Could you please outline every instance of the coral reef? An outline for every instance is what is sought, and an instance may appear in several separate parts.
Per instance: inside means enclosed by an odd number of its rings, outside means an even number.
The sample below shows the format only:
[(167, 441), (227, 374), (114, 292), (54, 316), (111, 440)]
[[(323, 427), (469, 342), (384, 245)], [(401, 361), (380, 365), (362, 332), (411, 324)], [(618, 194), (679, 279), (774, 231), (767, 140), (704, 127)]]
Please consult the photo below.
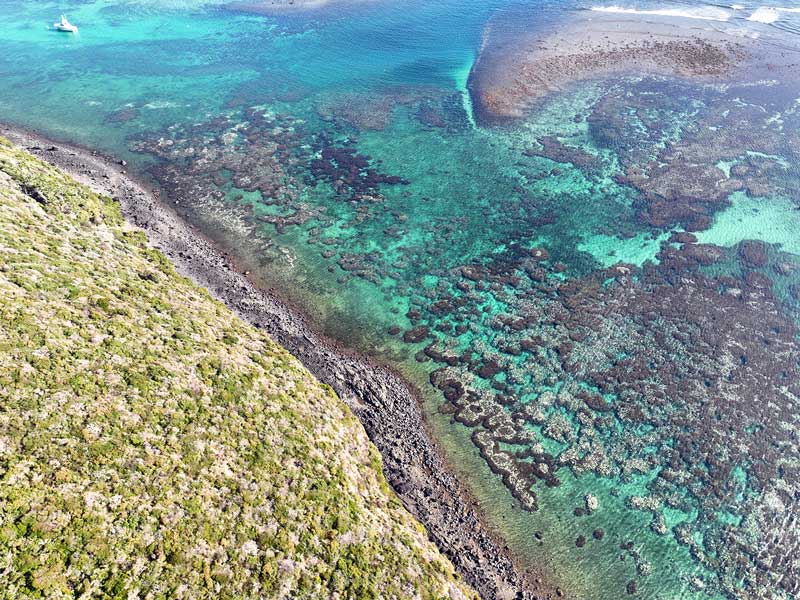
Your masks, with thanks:
[(569, 88), (579, 82), (632, 73), (644, 73), (707, 81), (721, 81), (738, 68), (748, 54), (747, 38), (728, 36), (711, 28), (689, 28), (679, 20), (640, 21), (588, 13), (572, 15), (568, 21), (544, 29), (517, 27), (502, 23), (502, 19), (513, 19), (514, 15), (498, 15), (499, 23), (490, 23), (486, 29), (484, 44), (470, 76), (470, 90), (479, 116), (486, 121), (502, 121), (521, 117), (546, 96)]
[(459, 94), (449, 94), (440, 88), (419, 86), (405, 86), (387, 89), (380, 92), (362, 93), (351, 92), (335, 94), (318, 102), (317, 111), (320, 117), (326, 121), (345, 124), (361, 131), (369, 130), (382, 132), (392, 120), (395, 111), (401, 107), (412, 110), (420, 122), (432, 127), (456, 129), (464, 126), (463, 108)]
[[(177, 124), (162, 136), (137, 139), (134, 148), (162, 158), (152, 171), (171, 199), (194, 198), (185, 210), (206, 213), (210, 224), (227, 214), (254, 239), (267, 244), (272, 232), (292, 232), (316, 251), (338, 291), (355, 282), (401, 302), (379, 331), (392, 337), (392, 351), (418, 363), (440, 401), (439, 413), (470, 429), (469, 438), (515, 499), (514, 506), (534, 513), (561, 489), (600, 480), (601, 488), (582, 487), (565, 514), (571, 533), (552, 543), (590, 557), (600, 542), (622, 549), (616, 594), (638, 594), (658, 588), (658, 549), (668, 544), (687, 559), (679, 586), (731, 598), (790, 598), (798, 592), (797, 553), (777, 548), (795, 548), (798, 479), (797, 422), (798, 327), (800, 284), (797, 256), (765, 241), (744, 238), (727, 246), (699, 242), (737, 193), (768, 207), (784, 197), (790, 206), (800, 195), (790, 165), (798, 160), (796, 87), (775, 85), (768, 94), (753, 85), (702, 86), (656, 77), (630, 77), (594, 85), (596, 96), (581, 115), (569, 114), (571, 133), (522, 134), (511, 167), (520, 176), (504, 196), (466, 206), (446, 204), (446, 217), (418, 218), (407, 207), (423, 210), (432, 199), (416, 192), (418, 181), (396, 165), (392, 170), (361, 147), (358, 128), (346, 118), (326, 120), (329, 128), (313, 132), (291, 118), (255, 108), (191, 126)], [(641, 517), (646, 542), (634, 544), (626, 527), (607, 517), (617, 509)], [(635, 264), (613, 254), (631, 240), (652, 251)], [(412, 119), (430, 108), (426, 101), (397, 113)], [(612, 246), (602, 255), (588, 242), (594, 235)], [(602, 485), (613, 485), (614, 494), (601, 494)]]
[[(634, 98), (619, 89), (606, 94), (595, 106), (587, 120), (592, 137), (600, 147), (614, 150), (619, 156), (621, 173), (615, 177), (618, 182), (635, 187), (639, 193), (636, 204), (640, 219), (649, 226), (665, 229), (679, 224), (689, 231), (705, 230), (711, 223), (714, 213), (726, 207), (732, 191), (743, 191), (752, 196), (783, 195), (794, 197), (797, 185), (786, 165), (798, 159), (798, 129), (800, 117), (787, 100), (788, 91), (777, 88), (771, 102), (766, 102), (749, 86), (743, 85), (721, 91), (706, 89), (704, 94), (692, 101), (690, 89), (677, 83), (667, 84), (647, 79), (635, 85), (638, 93)], [(696, 115), (681, 124), (679, 131), (666, 131), (661, 124), (674, 114)], [(772, 119), (777, 111), (782, 117), (779, 123)], [(733, 95), (738, 95), (740, 102), (730, 102)]]

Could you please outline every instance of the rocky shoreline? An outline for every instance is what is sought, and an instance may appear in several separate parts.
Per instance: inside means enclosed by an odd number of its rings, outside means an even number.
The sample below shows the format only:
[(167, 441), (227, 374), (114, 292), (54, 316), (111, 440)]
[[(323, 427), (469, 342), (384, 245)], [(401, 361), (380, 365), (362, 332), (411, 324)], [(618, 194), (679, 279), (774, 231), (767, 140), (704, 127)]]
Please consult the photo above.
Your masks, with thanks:
[(580, 81), (634, 74), (676, 77), (706, 82), (725, 81), (746, 59), (753, 44), (751, 39), (713, 29), (687, 25), (685, 19), (662, 17), (657, 20), (625, 15), (603, 15), (585, 11), (572, 16), (567, 22), (544, 28), (527, 28), (487, 25), (480, 54), (471, 71), (468, 84), (476, 114), (482, 122), (500, 123), (522, 117), (540, 100), (552, 93), (561, 91)]
[(447, 466), (441, 452), (427, 431), (419, 403), (409, 385), (389, 369), (345, 350), (311, 330), (299, 313), (272, 294), (257, 287), (236, 269), (234, 259), (216, 246), (159, 200), (157, 193), (127, 174), (124, 163), (73, 145), (53, 142), (36, 134), (13, 127), (1, 126), (0, 134), (40, 158), (58, 167), (93, 189), (118, 200), (128, 221), (145, 231), (151, 244), (170, 258), (181, 273), (205, 288), (248, 322), (262, 329), (299, 359), (317, 378), (333, 387), (359, 418), (382, 456), (385, 475), (406, 507), (424, 524), (433, 540), (461, 574), (485, 599), (525, 599), (546, 598), (564, 595), (515, 565), (509, 552), (485, 526), (478, 506)]

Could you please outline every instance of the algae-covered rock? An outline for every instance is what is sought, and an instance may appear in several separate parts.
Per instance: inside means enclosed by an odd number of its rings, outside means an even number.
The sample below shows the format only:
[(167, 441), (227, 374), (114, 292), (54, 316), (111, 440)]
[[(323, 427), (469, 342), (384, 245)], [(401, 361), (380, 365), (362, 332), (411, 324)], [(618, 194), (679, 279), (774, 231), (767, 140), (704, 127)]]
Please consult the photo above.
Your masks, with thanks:
[(379, 456), (358, 421), (328, 387), (315, 380), (300, 363), (262, 333), (240, 320), (202, 289), (177, 274), (163, 255), (147, 246), (144, 235), (127, 225), (114, 201), (97, 195), (51, 167), (0, 139), (0, 582), (0, 598), (448, 598), (475, 597), (384, 482)]

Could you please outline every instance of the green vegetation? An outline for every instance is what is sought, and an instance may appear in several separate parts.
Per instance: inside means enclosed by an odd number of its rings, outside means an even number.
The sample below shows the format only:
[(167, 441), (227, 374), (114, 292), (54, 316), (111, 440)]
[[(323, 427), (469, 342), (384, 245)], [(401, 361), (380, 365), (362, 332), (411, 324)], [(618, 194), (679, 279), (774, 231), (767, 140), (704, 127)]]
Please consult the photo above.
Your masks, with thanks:
[(294, 357), (175, 271), (162, 254), (147, 247), (145, 236), (125, 223), (116, 204), (0, 139), (0, 583), (0, 598), (461, 598), (475, 597), (389, 489), (380, 470), (380, 458), (358, 421), (328, 387), (318, 383)]

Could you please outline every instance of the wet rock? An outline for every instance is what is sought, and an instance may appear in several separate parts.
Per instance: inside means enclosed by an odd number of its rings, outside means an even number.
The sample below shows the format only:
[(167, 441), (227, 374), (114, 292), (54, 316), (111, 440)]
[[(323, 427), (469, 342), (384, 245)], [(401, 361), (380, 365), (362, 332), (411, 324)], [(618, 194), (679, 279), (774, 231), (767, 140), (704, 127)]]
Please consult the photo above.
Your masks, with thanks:
[(687, 232), (673, 232), (669, 239), (670, 242), (684, 244), (697, 242), (697, 238), (694, 234)]
[(429, 329), (424, 326), (420, 326), (406, 331), (403, 335), (403, 341), (407, 343), (414, 344), (419, 343), (423, 341), (429, 337)]
[(538, 261), (545, 261), (549, 260), (550, 256), (548, 251), (544, 248), (539, 247), (535, 247), (530, 249), (530, 255), (533, 260)]
[(497, 361), (493, 359), (488, 359), (490, 360), (485, 360), (477, 372), (478, 376), (484, 379), (490, 379), (499, 373), (503, 370)]
[(108, 123), (118, 124), (127, 123), (138, 118), (140, 114), (138, 109), (134, 107), (124, 107), (120, 109), (112, 112), (106, 116), (105, 121)]
[(593, 173), (599, 170), (602, 165), (601, 159), (597, 156), (588, 152), (577, 146), (567, 146), (554, 136), (543, 136), (536, 141), (540, 144), (540, 149), (530, 149), (525, 151), (524, 154), (531, 157), (543, 157), (559, 163), (570, 163), (580, 169)]
[(768, 257), (766, 244), (758, 241), (747, 240), (739, 243), (738, 253), (739, 257), (746, 266), (753, 268), (759, 268), (768, 265)]

